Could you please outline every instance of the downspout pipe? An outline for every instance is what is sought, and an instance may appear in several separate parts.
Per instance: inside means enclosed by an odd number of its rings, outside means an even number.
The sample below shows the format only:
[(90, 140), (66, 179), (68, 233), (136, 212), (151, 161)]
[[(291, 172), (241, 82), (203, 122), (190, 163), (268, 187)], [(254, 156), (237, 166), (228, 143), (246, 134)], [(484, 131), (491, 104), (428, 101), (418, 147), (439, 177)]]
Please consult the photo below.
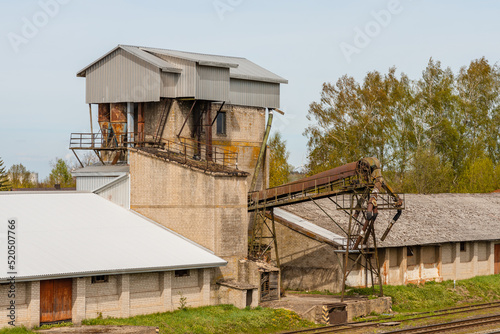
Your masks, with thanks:
[(267, 125), (265, 133), (260, 150), (259, 155), (253, 176), (249, 191), (253, 191), (257, 190), (255, 188), (258, 176), (263, 162), (267, 144), (268, 139), (271, 129), (271, 127), (273, 119), (273, 109), (268, 109), (268, 118)]
[[(134, 135), (134, 103), (128, 102), (127, 105), (127, 127), (126, 132), (127, 130), (127, 135), (128, 147), (133, 147), (132, 142), (136, 141), (135, 140)], [(130, 162), (130, 158), (129, 160), (130, 154), (128, 150), (127, 151), (127, 162)]]

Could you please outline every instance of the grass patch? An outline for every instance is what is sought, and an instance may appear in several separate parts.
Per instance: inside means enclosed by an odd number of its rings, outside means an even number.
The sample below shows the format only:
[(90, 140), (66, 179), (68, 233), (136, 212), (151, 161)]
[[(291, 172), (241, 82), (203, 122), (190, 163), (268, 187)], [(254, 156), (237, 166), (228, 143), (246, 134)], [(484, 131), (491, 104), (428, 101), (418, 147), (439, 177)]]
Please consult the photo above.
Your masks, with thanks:
[[(409, 284), (405, 286), (384, 286), (384, 295), (392, 297), (393, 304), (393, 310), (397, 312), (423, 312), (436, 310), (463, 305), (468, 305), (478, 303), (486, 303), (500, 299), (500, 275), (492, 275), (488, 276), (480, 276), (464, 280), (457, 281), (454, 289), (454, 281), (445, 281), (440, 283), (430, 282), (420, 285)], [(372, 295), (372, 289), (351, 289), (348, 294)]]
[(35, 333), (29, 330), (24, 327), (5, 327), (7, 328), (0, 329), (0, 334), (28, 334)]
[(155, 326), (159, 327), (161, 333), (272, 333), (280, 331), (290, 330), (318, 326), (313, 323), (302, 319), (295, 313), (284, 309), (254, 308), (239, 309), (231, 305), (222, 305), (218, 306), (209, 306), (197, 308), (189, 308), (172, 312), (144, 315), (127, 318), (116, 318), (94, 319), (84, 320), (82, 324), (89, 325), (124, 325), (147, 326)]
[[(393, 306), (393, 310), (397, 312), (425, 312), (454, 307), (494, 301), (500, 300), (500, 275), (490, 275), (488, 276), (480, 276), (464, 280), (456, 281), (455, 289), (453, 281), (445, 281), (440, 283), (432, 282), (428, 282), (424, 284), (418, 285), (411, 284), (398, 286), (383, 286), (384, 295), (392, 297)], [(362, 295), (370, 297), (374, 297), (372, 288), (349, 288), (346, 294), (351, 296), (356, 295)], [(338, 295), (338, 293), (312, 291), (301, 293)], [(376, 287), (376, 293), (378, 293), (378, 287)]]
[[(127, 318), (101, 318), (83, 320), (83, 325), (115, 325), (148, 326), (159, 327), (161, 333), (191, 333), (195, 334), (216, 333), (272, 333), (320, 326), (302, 319), (295, 313), (284, 309), (254, 308), (239, 309), (232, 305), (221, 305), (219, 306), (208, 306), (196, 308), (187, 308), (171, 312), (144, 315)], [(1, 329), (0, 334), (29, 334), (35, 333), (23, 327)], [(58, 326), (67, 326), (72, 324), (64, 324), (44, 326), (36, 329), (43, 329)]]

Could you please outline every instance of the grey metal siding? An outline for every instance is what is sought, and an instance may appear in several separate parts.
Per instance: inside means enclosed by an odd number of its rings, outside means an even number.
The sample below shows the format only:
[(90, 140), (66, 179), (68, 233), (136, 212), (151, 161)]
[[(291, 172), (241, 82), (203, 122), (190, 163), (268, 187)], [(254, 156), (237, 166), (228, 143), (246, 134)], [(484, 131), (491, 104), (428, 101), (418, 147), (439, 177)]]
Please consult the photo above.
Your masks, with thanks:
[(175, 66), (182, 69), (182, 71), (179, 75), (176, 87), (176, 97), (194, 97), (196, 92), (195, 93), (196, 73), (196, 63), (191, 61), (181, 59), (172, 57), (165, 55), (153, 53), (158, 57), (167, 61)]
[(230, 99), (229, 103), (236, 105), (252, 106), (256, 107), (275, 108), (279, 108), (280, 96), (280, 84), (276, 83), (262, 82), (238, 79), (230, 78)]
[(95, 192), (97, 194), (102, 197), (107, 199), (114, 203), (119, 205), (127, 209), (131, 208), (130, 207), (130, 177), (126, 177), (114, 184), (99, 191)]
[(119, 176), (78, 176), (76, 179), (76, 190), (79, 191), (88, 191), (92, 192), (96, 189), (101, 187), (117, 178)]
[(161, 97), (168, 98), (174, 98), (177, 96), (176, 91), (177, 91), (176, 87), (178, 82), (180, 78), (180, 74), (174, 73), (162, 72), (161, 75), (161, 94), (160, 92)]
[(121, 49), (117, 50), (90, 67), (86, 72), (86, 103), (103, 103), (126, 102), (138, 102), (159, 101), (160, 97), (160, 89), (161, 83), (160, 70), (153, 65)]
[(228, 101), (229, 97), (229, 68), (213, 67), (196, 65), (197, 72), (196, 85), (196, 99), (219, 101)]

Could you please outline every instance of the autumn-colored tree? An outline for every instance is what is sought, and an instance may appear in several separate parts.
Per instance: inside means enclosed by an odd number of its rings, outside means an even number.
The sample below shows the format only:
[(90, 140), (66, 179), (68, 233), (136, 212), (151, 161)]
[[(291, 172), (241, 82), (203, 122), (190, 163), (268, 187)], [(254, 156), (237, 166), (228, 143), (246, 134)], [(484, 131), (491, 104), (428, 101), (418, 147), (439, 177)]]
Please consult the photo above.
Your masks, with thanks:
[(5, 171), (4, 163), (2, 159), (0, 159), (0, 191), (6, 191), (11, 189), (11, 185), (8, 178), (7, 174)]
[(8, 173), (10, 180), (12, 188), (31, 188), (36, 186), (31, 180), (31, 176), (32, 172), (27, 169), (24, 165), (20, 164), (16, 164), (9, 167)]
[(281, 135), (278, 131), (271, 136), (268, 144), (270, 152), (270, 164), (269, 187), (275, 187), (287, 183), (289, 180), (289, 176), (292, 170), (292, 166), (288, 163), (289, 153), (286, 148), (286, 141), (283, 140)]

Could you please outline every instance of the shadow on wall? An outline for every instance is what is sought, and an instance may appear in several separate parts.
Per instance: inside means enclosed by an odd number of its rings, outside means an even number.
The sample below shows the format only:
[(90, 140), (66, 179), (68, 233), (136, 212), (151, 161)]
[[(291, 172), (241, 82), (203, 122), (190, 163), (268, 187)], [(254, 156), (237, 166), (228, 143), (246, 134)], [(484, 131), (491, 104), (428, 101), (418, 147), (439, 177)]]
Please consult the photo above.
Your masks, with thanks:
[(297, 257), (290, 261), (284, 262), (287, 258), (283, 258), (281, 268), (283, 288), (291, 290), (328, 290), (333, 292), (337, 292), (341, 290), (342, 282), (342, 274), (340, 265), (332, 247), (325, 245), (318, 247), (314, 247), (312, 251), (308, 250), (301, 251), (304, 255)]

